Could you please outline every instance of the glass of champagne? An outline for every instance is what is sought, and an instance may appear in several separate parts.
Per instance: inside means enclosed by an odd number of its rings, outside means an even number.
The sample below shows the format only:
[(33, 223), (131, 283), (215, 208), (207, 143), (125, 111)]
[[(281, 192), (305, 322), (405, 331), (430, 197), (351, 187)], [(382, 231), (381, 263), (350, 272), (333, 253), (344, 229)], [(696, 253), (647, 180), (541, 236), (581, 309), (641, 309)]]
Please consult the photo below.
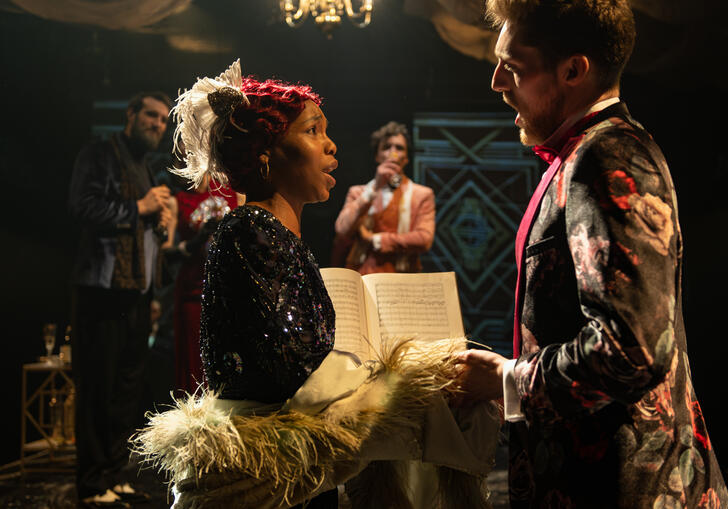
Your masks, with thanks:
[[(401, 173), (395, 173), (390, 179), (388, 183), (390, 188), (393, 190), (398, 188), (401, 183), (402, 177)], [(402, 158), (400, 152), (390, 150), (390, 151), (387, 157), (387, 161), (394, 163), (399, 166), (401, 163)]]
[(56, 336), (56, 324), (49, 323), (43, 325), (43, 337), (46, 350), (47, 354), (47, 361), (49, 364), (52, 363), (52, 353), (55, 346)]

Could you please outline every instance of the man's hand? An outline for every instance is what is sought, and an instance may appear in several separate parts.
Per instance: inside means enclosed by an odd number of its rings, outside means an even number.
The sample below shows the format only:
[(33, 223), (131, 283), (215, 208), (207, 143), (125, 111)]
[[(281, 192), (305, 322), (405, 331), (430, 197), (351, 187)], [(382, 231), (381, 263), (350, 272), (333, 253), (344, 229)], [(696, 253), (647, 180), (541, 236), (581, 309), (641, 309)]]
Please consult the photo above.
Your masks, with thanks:
[(381, 189), (388, 186), (390, 179), (395, 175), (400, 173), (401, 169), (399, 165), (394, 162), (390, 161), (385, 161), (380, 164), (377, 168), (375, 179), (375, 189)]
[(361, 239), (369, 243), (372, 243), (373, 235), (373, 231), (368, 229), (365, 225), (361, 224), (359, 228), (359, 235)]
[(503, 397), (503, 364), (507, 359), (499, 354), (485, 350), (476, 350), (472, 349), (459, 353), (456, 358), (458, 365), (458, 373), (456, 385), (462, 392), (457, 392), (451, 400), (452, 406), (468, 406), (483, 401), (498, 399)]
[(171, 196), (169, 188), (163, 184), (162, 186), (152, 187), (149, 190), (143, 198), (137, 201), (139, 215), (146, 216), (158, 212), (164, 208), (167, 209), (167, 202)]
[(159, 220), (158, 224), (162, 227), (169, 230), (174, 223), (175, 219), (170, 209), (165, 206), (161, 208), (159, 215)]

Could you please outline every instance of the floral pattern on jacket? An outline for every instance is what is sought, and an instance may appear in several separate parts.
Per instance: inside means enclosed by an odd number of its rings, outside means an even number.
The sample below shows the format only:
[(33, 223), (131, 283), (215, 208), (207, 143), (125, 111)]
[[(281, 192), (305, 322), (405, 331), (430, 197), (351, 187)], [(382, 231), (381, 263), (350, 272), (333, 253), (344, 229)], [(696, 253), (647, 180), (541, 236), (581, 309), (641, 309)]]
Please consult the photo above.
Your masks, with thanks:
[(674, 189), (665, 160), (654, 141), (631, 117), (622, 102), (598, 113), (575, 141), (547, 189), (529, 235), (525, 255), (525, 281), (521, 325), (523, 342), (515, 370), (516, 382), (526, 422), (511, 426), (511, 507), (668, 508), (726, 507), (728, 496), (692, 386), (681, 314), (680, 274), (682, 259), (682, 245)]

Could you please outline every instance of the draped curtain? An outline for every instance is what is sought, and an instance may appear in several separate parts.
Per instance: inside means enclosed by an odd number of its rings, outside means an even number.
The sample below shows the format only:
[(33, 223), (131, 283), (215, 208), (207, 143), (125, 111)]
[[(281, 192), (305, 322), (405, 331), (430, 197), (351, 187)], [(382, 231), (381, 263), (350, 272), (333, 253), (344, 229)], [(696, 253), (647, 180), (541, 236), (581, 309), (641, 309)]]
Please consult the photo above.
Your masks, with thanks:
[[(637, 73), (647, 73), (677, 69), (683, 61), (690, 57), (691, 48), (705, 47), (706, 36), (724, 30), (720, 38), (725, 39), (725, 29), (713, 27), (714, 15), (710, 11), (709, 0), (630, 0), (638, 22), (638, 42), (628, 70)], [(493, 51), (497, 35), (484, 21), (484, 0), (404, 0), (404, 11), (408, 14), (425, 18), (431, 21), (441, 38), (457, 51), (477, 59), (495, 63)]]
[(91, 25), (113, 30), (138, 30), (156, 23), (174, 14), (180, 13), (190, 5), (193, 0), (11, 0), (12, 4), (24, 11), (46, 19), (64, 22)]
[[(94, 26), (112, 30), (140, 31), (164, 35), (170, 45), (181, 51), (213, 53), (231, 51), (231, 45), (223, 33), (200, 33), (200, 19), (208, 15), (199, 0), (197, 8), (190, 0), (0, 0), (0, 8), (19, 10), (50, 20)], [(709, 6), (714, 0), (630, 0), (638, 21), (638, 42), (627, 71), (645, 74), (676, 71), (705, 47), (726, 57), (726, 29), (718, 23), (723, 18)], [(403, 9), (406, 14), (430, 20), (440, 37), (454, 49), (473, 58), (494, 63), (493, 51), (497, 35), (484, 21), (484, 0), (404, 0)], [(717, 80), (720, 73), (714, 73), (703, 79)], [(267, 0), (272, 8), (277, 8), (277, 2)], [(375, 3), (374, 24), (377, 15)]]

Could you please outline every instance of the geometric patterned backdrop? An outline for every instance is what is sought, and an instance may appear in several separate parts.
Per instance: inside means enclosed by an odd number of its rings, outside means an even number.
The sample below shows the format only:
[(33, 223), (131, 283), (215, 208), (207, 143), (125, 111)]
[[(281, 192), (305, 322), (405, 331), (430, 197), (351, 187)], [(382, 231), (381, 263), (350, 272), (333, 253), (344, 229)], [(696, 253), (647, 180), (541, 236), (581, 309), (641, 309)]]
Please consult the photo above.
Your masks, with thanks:
[(105, 140), (109, 138), (114, 132), (118, 132), (124, 129), (125, 121), (125, 114), (129, 100), (98, 100), (93, 102), (94, 118), (94, 123), (91, 127), (93, 138)]
[(415, 115), (413, 126), (413, 180), (433, 188), (436, 198), (436, 232), (432, 250), (422, 257), (423, 272), (455, 271), (466, 333), (474, 341), (486, 344), (509, 358), (512, 352), (512, 331), (516, 269), (514, 253), (515, 235), (521, 218), (541, 174), (541, 164), (531, 151), (518, 141), (518, 132), (513, 123), (514, 114), (423, 113)]

